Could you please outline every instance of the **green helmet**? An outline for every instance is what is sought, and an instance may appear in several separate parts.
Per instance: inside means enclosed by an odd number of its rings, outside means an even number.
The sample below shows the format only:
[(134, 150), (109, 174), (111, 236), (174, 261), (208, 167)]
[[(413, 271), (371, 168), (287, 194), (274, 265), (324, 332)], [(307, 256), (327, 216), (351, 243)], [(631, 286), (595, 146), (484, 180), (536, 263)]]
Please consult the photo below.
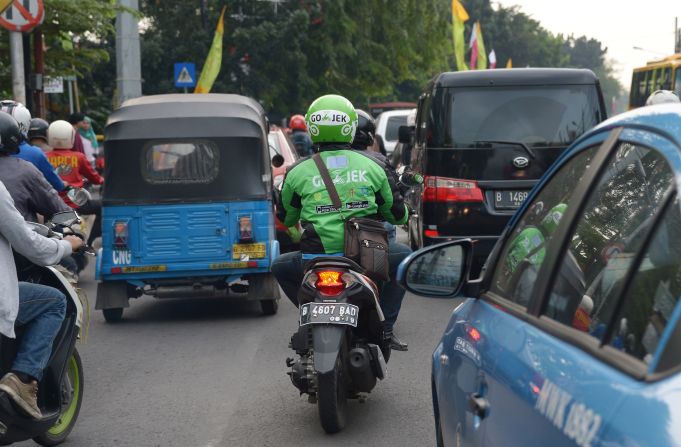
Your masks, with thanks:
[(554, 232), (558, 225), (568, 206), (564, 203), (560, 203), (552, 208), (547, 214), (541, 221), (539, 225), (541, 229), (546, 236), (550, 235)]
[(530, 226), (521, 231), (511, 244), (505, 260), (505, 263), (508, 274), (512, 274), (523, 260), (527, 260), (534, 265), (541, 265), (545, 255), (545, 249), (543, 246), (545, 239), (540, 230), (534, 226)]
[(358, 123), (358, 116), (351, 102), (342, 96), (336, 95), (326, 95), (318, 98), (311, 104), (305, 117), (306, 124), (313, 143), (352, 143)]

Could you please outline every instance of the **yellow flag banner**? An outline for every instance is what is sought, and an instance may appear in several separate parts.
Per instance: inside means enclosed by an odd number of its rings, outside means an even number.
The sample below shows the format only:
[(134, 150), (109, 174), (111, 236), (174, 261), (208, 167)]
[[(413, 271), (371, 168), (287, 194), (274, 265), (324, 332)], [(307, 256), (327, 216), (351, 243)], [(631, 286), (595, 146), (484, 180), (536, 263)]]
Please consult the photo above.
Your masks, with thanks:
[(451, 4), (452, 14), (452, 36), (454, 45), (456, 64), (459, 71), (464, 70), (468, 70), (468, 67), (465, 62), (465, 50), (464, 31), (465, 25), (463, 23), (470, 19), (468, 14), (459, 0), (452, 0)]
[[(477, 42), (477, 46), (478, 52), (477, 61), (475, 69), (487, 69), (487, 55), (482, 34), (480, 23), (476, 21)], [(470, 68), (473, 69), (473, 67)]]
[(220, 71), (222, 58), (223, 39), (224, 29), (223, 21), (226, 7), (223, 7), (217, 26), (213, 41), (196, 86), (194, 93), (209, 93)]
[(0, 14), (6, 10), (13, 2), (13, 0), (0, 0)]
[(512, 68), (512, 60), (513, 59), (509, 58), (506, 65), (506, 68)]

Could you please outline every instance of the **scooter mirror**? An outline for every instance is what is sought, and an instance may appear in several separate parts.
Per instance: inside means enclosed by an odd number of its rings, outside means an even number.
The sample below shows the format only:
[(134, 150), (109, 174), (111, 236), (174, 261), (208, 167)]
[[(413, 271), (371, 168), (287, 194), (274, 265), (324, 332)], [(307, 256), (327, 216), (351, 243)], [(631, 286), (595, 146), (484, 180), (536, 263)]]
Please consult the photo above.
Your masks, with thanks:
[(27, 222), (32, 231), (41, 235), (41, 236), (48, 237), (50, 231), (48, 227), (44, 225), (37, 223), (31, 222)]
[(68, 191), (67, 195), (74, 204), (79, 207), (83, 206), (88, 203), (91, 198), (90, 193), (86, 189), (82, 188), (73, 188)]
[(284, 164), (285, 160), (283, 156), (279, 154), (277, 154), (272, 157), (272, 166), (276, 168), (280, 167)]
[(69, 227), (80, 221), (78, 214), (74, 211), (65, 211), (63, 212), (57, 213), (52, 216), (51, 223), (60, 226)]

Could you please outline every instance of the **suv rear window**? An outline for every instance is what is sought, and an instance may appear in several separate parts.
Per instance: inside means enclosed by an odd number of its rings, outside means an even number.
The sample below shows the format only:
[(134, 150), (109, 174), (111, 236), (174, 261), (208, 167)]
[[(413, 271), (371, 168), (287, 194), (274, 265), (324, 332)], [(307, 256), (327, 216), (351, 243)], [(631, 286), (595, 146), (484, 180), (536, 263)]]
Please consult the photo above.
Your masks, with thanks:
[(399, 131), (399, 127), (407, 125), (407, 114), (402, 116), (395, 116), (388, 118), (386, 125), (386, 131), (385, 136), (387, 141), (394, 141), (398, 140)]
[(567, 146), (584, 132), (600, 122), (603, 118), (599, 102), (598, 90), (595, 85), (559, 85), (555, 86), (510, 86), (451, 88), (443, 89), (433, 101), (433, 112), (429, 129), (432, 129), (432, 140), (429, 145), (437, 147), (476, 147), (476, 141), (497, 140), (522, 142), (533, 147), (544, 147)]

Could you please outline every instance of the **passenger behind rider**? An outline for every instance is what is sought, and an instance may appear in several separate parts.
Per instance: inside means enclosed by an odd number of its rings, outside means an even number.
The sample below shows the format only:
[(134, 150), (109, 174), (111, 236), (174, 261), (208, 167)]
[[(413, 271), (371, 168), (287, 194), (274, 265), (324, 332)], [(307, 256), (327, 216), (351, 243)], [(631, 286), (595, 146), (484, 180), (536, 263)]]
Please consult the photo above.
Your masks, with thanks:
[(49, 126), (48, 122), (40, 118), (31, 119), (28, 131), (28, 139), (30, 144), (37, 147), (41, 149), (46, 153), (52, 151), (52, 147), (48, 145), (47, 140), (47, 133)]
[[(336, 95), (325, 95), (312, 102), (306, 116), (306, 124), (312, 140), (318, 146), (327, 166), (333, 164), (333, 171), (339, 170), (338, 193), (343, 204), (353, 206), (345, 211), (345, 217), (376, 217), (378, 213), (393, 224), (403, 224), (408, 219), (408, 210), (397, 187), (390, 167), (365, 151), (353, 151), (350, 146), (356, 130), (358, 118), (354, 108), (346, 98)], [(286, 253), (277, 258), (272, 265), (272, 271), (288, 298), (296, 305), (298, 292), (304, 273), (304, 259), (325, 254), (338, 254), (343, 252), (344, 225), (340, 215), (328, 206), (331, 201), (324, 183), (312, 180), (320, 176), (314, 160), (307, 156), (287, 169), (281, 193), (281, 202), (277, 207), (279, 218), (287, 226), (293, 226), (300, 220), (304, 229), (301, 241), (301, 251)], [(392, 280), (381, 286), (380, 301), (385, 318), (384, 334), (391, 339), (391, 348), (398, 350), (407, 350), (407, 345), (394, 336), (393, 327), (398, 315), (405, 291)], [(390, 275), (393, 279), (399, 264), (411, 251), (404, 245), (391, 243), (389, 247), (390, 257)], [(327, 117), (339, 116), (350, 121), (339, 125)], [(351, 172), (363, 174), (358, 176), (344, 175)]]
[(43, 150), (39, 147), (34, 146), (28, 143), (27, 138), (27, 134), (30, 127), (31, 119), (30, 111), (22, 104), (12, 100), (0, 101), (0, 110), (10, 115), (16, 120), (19, 125), (22, 137), (19, 153), (12, 156), (23, 159), (33, 164), (38, 169), (57, 192), (63, 191), (66, 188), (63, 182), (55, 172), (53, 167), (47, 158)]
[[(18, 350), (10, 371), (0, 381), (0, 387), (26, 414), (36, 419), (43, 418), (37, 403), (38, 385), (51, 354), (52, 344), (61, 326), (65, 314), (66, 304), (65, 296), (58, 289), (34, 283), (18, 282), (13, 250), (37, 265), (53, 265), (82, 246), (82, 240), (74, 236), (67, 236), (62, 240), (49, 239), (41, 236), (30, 229), (14, 205), (14, 201), (4, 185), (0, 182), (0, 265), (0, 314), (0, 334), (10, 338), (15, 338), (14, 326), (22, 326), (26, 329), (18, 343)], [(18, 124), (4, 112), (0, 118), (0, 154), (11, 154), (19, 151), (20, 134)]]
[(289, 123), (290, 135), (292, 141), (300, 157), (305, 157), (313, 154), (313, 143), (307, 131), (307, 127), (304, 116), (297, 114), (292, 116)]
[[(93, 168), (86, 158), (84, 154), (73, 150), (74, 141), (80, 137), (72, 125), (64, 120), (58, 120), (51, 123), (48, 130), (48, 144), (54, 149), (46, 155), (61, 178), (67, 185), (77, 188), (82, 188), (86, 178), (92, 185), (101, 185), (105, 181)], [(87, 242), (90, 246), (94, 240), (101, 235), (101, 201), (92, 199), (85, 204), (78, 207), (79, 214), (86, 215), (92, 214), (96, 216), (95, 221)]]

